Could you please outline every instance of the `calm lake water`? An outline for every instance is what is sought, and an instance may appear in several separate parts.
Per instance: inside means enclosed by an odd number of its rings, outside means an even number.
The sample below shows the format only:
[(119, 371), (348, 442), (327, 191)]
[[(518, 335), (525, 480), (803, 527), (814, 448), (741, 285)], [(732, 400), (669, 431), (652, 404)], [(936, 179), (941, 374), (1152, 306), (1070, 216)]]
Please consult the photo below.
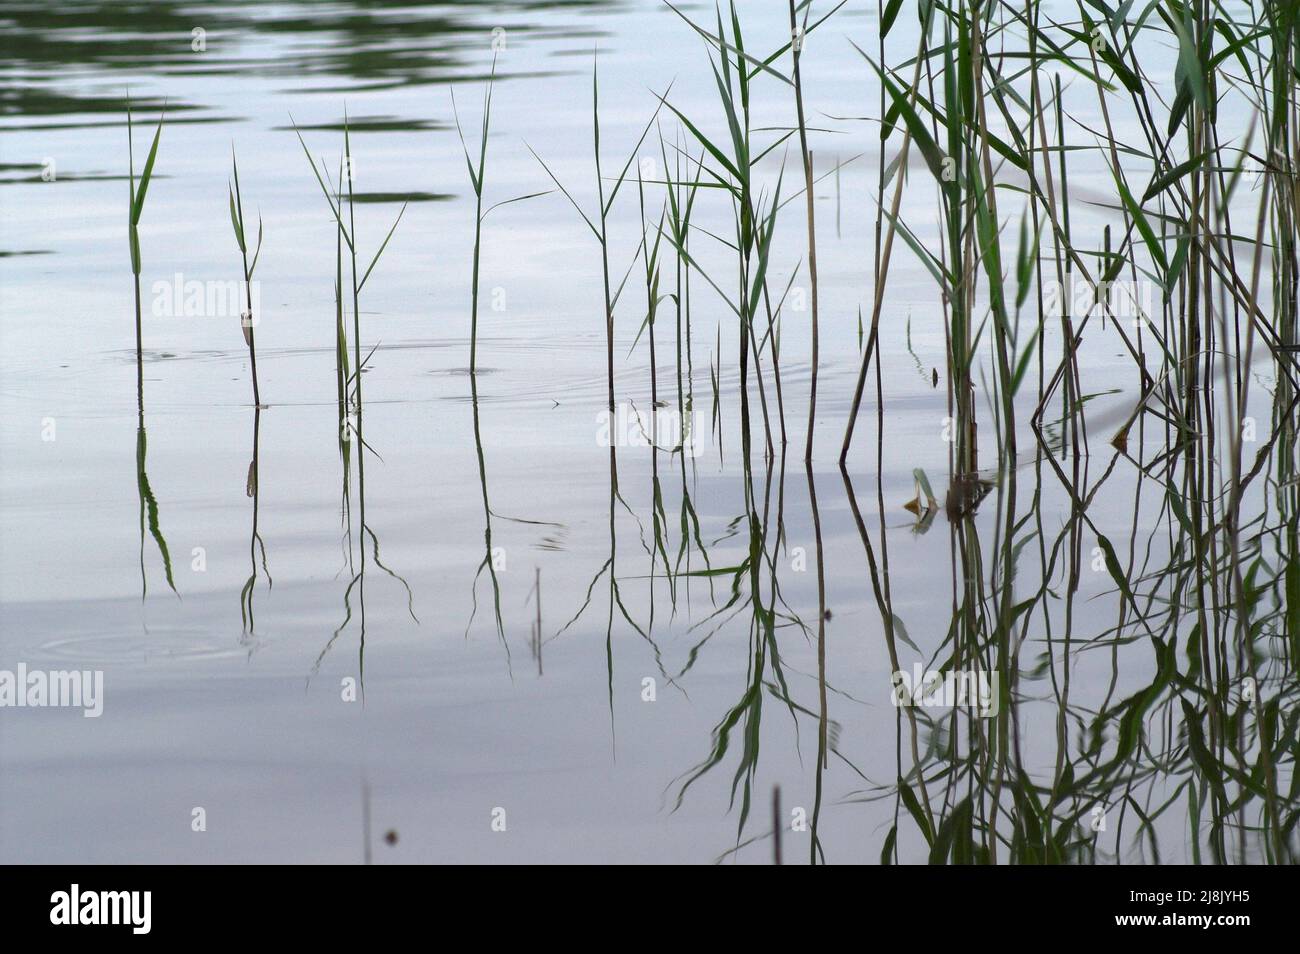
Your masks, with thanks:
[[(1122, 450), (1109, 442), (1138, 406), (1142, 382), (1113, 323), (1095, 317), (1079, 355), (1088, 444), (1062, 425), (1062, 397), (1049, 401), (1040, 445), (1028, 422), (1063, 353), (1060, 324), (1046, 325), (1017, 402), (1019, 455), (999, 458), (988, 339), (976, 377), (982, 484), (954, 478), (942, 301), (932, 276), (899, 238), (882, 313), (879, 354), (844, 470), (837, 463), (874, 298), (880, 82), (854, 44), (877, 51), (877, 5), (851, 2), (807, 38), (802, 70), (814, 164), (821, 331), (815, 458), (804, 468), (811, 327), (804, 197), (782, 206), (767, 279), (779, 315), (784, 454), (769, 347), (759, 366), (776, 453), (769, 456), (753, 367), (745, 457), (735, 311), (699, 272), (735, 288), (732, 206), (717, 190), (699, 190), (688, 342), (677, 337), (676, 299), (661, 300), (655, 330), (658, 413), (693, 423), (691, 453), (646, 447), (635, 415), (653, 410), (642, 234), (654, 244), (668, 174), (701, 150), (669, 109), (632, 153), (662, 94), (709, 136), (727, 137), (705, 39), (663, 3), (568, 3), (3, 3), (5, 96), (0, 102), (0, 669), (103, 671), (102, 715), (39, 707), (0, 709), (0, 862), (772, 862), (774, 814), (785, 862), (925, 862), (942, 836), (1009, 856), (1013, 829), (1078, 861), (1256, 861), (1295, 854), (1295, 705), (1297, 446), (1276, 367), (1266, 352), (1244, 368), (1264, 476), (1242, 495), (1253, 654), (1236, 643), (1241, 607), (1197, 600), (1221, 565), (1188, 548), (1164, 422), (1143, 414)], [(355, 233), (363, 270), (407, 206), (360, 296), (364, 442), (336, 399), (336, 223), (297, 136), (331, 175), (338, 170), (346, 115), (353, 163)], [(616, 486), (611, 481), (600, 246), (537, 156), (593, 216), (592, 53), (597, 50), (605, 188), (634, 156), (609, 222), (615, 318)], [(483, 222), (477, 376), (468, 372), (475, 199), (453, 116), (453, 97), (472, 152), (496, 56), (484, 205), (544, 192), (494, 209)], [(227, 199), (234, 145), (246, 221), (262, 220), (255, 307), (259, 410), (231, 283), (243, 277)], [(897, 707), (891, 673), (962, 669), (991, 678), (991, 709)], [(164, 103), (167, 115), (140, 225), (144, 393), (137, 392), (134, 289), (128, 241), (128, 93), (138, 175)], [(1094, 247), (1120, 214), (1104, 156), (1081, 151), (1070, 171), (1071, 227)], [(1202, 760), (1202, 675), (1211, 668), (1243, 742)], [(915, 151), (901, 211), (921, 242), (941, 244), (933, 184)], [(790, 86), (756, 77), (751, 124), (765, 143), (796, 121)], [(790, 38), (787, 7), (743, 3), (746, 49), (774, 51)], [(765, 189), (796, 197), (803, 175), (796, 137), (758, 163)], [(1279, 715), (1265, 743), (1252, 743), (1248, 681)], [(909, 10), (889, 37), (888, 60), (906, 61), (919, 31)], [(1014, 249), (1023, 200), (1005, 171), (1005, 240)], [(1067, 91), (1079, 124), (1101, 122), (1094, 90)], [(1177, 48), (1152, 44), (1152, 75), (1170, 79)], [(676, 293), (676, 252), (663, 241), (661, 294)], [(712, 25), (712, 7), (688, 3), (682, 13)]]

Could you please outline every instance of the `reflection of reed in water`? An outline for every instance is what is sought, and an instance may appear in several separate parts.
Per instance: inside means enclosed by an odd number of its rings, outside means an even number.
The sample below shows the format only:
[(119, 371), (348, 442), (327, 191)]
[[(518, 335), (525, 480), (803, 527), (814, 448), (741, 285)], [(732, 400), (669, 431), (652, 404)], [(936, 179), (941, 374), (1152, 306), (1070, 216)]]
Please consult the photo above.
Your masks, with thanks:
[(261, 406), (254, 406), (253, 442), (252, 455), (248, 468), (245, 489), (246, 496), (252, 500), (252, 518), (249, 543), (250, 574), (241, 591), (241, 615), (243, 623), (243, 631), (247, 634), (255, 634), (254, 605), (254, 593), (259, 571), (259, 551), (261, 559), (261, 572), (266, 575), (268, 592), (273, 584), (267, 565), (266, 547), (259, 531), (259, 511), (260, 489), (258, 463), (259, 459)]

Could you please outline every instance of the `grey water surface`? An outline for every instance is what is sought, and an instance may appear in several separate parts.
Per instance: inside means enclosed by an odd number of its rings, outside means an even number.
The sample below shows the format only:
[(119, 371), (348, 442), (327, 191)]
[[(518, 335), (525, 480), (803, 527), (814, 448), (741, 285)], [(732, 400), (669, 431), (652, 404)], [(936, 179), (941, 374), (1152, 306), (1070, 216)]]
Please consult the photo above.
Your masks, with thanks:
[[(1095, 318), (1079, 355), (1089, 440), (1081, 449), (1053, 398), (1038, 441), (1028, 421), (1063, 349), (1060, 325), (1048, 325), (1020, 396), (1017, 457), (999, 455), (988, 344), (977, 375), (982, 481), (953, 476), (943, 304), (933, 278), (899, 239), (863, 409), (844, 469), (838, 462), (875, 292), (880, 79), (852, 44), (878, 49), (877, 5), (851, 2), (806, 39), (802, 74), (814, 160), (821, 330), (815, 457), (802, 460), (812, 359), (804, 197), (783, 205), (767, 281), (780, 313), (780, 410), (768, 347), (742, 419), (730, 204), (716, 189), (699, 191), (687, 341), (678, 337), (677, 298), (660, 300), (655, 335), (658, 408), (653, 406), (642, 241), (659, 221), (665, 178), (702, 151), (673, 111), (661, 108), (648, 138), (632, 152), (662, 96), (711, 135), (727, 136), (705, 39), (665, 3), (121, 3), (0, 3), (5, 91), (0, 110), (0, 669), (103, 671), (103, 714), (88, 719), (75, 707), (0, 708), (0, 862), (751, 862), (828, 862), (927, 861), (942, 834), (979, 859), (1058, 861), (1246, 861), (1295, 856), (1294, 746), (1265, 771), (1250, 754), (1207, 767), (1187, 728), (1205, 627), (1232, 638), (1236, 607), (1191, 605), (1198, 569), (1155, 461), (1170, 448), (1166, 426), (1146, 415), (1121, 449), (1109, 441), (1138, 405), (1142, 383), (1112, 324)], [(1248, 366), (1266, 473), (1243, 498), (1261, 540), (1254, 668), (1264, 697), (1295, 700), (1286, 563), (1295, 556), (1295, 431), (1273, 445), (1275, 365)], [(346, 125), (353, 162), (355, 233), (364, 267), (406, 207), (360, 298), (364, 445), (336, 400), (336, 223), (293, 127), (322, 168), (338, 169)], [(592, 62), (599, 67), (602, 166), (608, 184), (633, 157), (610, 218), (617, 402), (630, 418), (608, 431), (601, 249), (534, 152), (592, 215)], [(262, 221), (256, 336), (261, 408), (254, 406), (238, 304), (213, 300), (243, 276), (227, 203), (234, 147), (246, 222)], [(535, 193), (484, 218), (476, 376), (468, 375), (475, 201), (454, 116), (476, 154), (484, 89), (496, 57), (484, 205)], [(995, 713), (895, 705), (895, 668), (992, 674)], [(143, 392), (138, 390), (128, 218), (128, 96), (137, 177), (164, 109), (158, 157), (140, 221)], [(1105, 162), (1081, 153), (1070, 173), (1072, 229), (1100, 231), (1119, 217)], [(747, 49), (775, 51), (790, 37), (785, 3), (740, 3)], [(932, 182), (914, 151), (902, 210), (921, 240), (940, 242)], [(782, 131), (796, 122), (790, 86), (757, 77), (752, 128)], [(693, 424), (690, 452), (637, 440), (636, 415), (681, 410)], [(765, 188), (797, 196), (803, 174), (796, 137), (761, 159)], [(906, 61), (919, 31), (910, 8), (889, 38), (891, 61)], [(1019, 226), (1015, 170), (1003, 170), (1010, 247)], [(663, 242), (661, 292), (678, 294), (676, 252)], [(1094, 93), (1071, 89), (1080, 122), (1101, 122)], [(1150, 68), (1171, 75), (1177, 49), (1155, 44)], [(1241, 654), (1223, 652), (1237, 713)], [(714, 30), (713, 6), (691, 2), (680, 11)], [(1295, 728), (1284, 701), (1276, 737)]]

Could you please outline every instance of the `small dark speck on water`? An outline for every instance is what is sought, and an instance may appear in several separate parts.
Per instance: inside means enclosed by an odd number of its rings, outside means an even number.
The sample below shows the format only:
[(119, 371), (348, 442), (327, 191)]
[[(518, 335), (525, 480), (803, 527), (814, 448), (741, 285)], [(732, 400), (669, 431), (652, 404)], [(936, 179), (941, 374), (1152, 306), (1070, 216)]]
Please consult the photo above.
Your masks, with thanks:
[(396, 845), (398, 841), (398, 833), (394, 830), (391, 829), (385, 833), (384, 838), (385, 843), (391, 846)]

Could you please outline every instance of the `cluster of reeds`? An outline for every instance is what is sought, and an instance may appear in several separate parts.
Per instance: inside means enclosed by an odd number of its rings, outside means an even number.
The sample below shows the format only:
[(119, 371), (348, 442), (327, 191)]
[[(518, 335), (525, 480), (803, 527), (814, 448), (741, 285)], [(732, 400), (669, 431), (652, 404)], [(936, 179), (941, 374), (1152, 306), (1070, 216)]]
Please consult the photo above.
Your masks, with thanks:
[[(888, 323), (887, 280), (898, 239), (934, 278), (942, 310), (952, 444), (949, 485), (942, 504), (953, 529), (953, 622), (931, 660), (945, 670), (973, 667), (1002, 676), (1002, 715), (989, 722), (966, 718), (971, 747), (934, 750), (935, 738), (956, 738), (958, 712), (948, 727), (905, 709), (913, 767), (884, 789), (913, 818), (931, 860), (1097, 860), (1108, 844), (1086, 822), (1125, 788), (1130, 794), (1113, 812), (1138, 819), (1127, 850), (1117, 833), (1108, 851), (1156, 849), (1157, 818), (1172, 805), (1191, 806), (1195, 857), (1293, 859), (1299, 813), (1278, 788), (1293, 772), (1297, 753), (1285, 702), (1294, 693), (1300, 573), (1296, 563), (1296, 384), (1297, 12), (1285, 2), (1252, 3), (1244, 21), (1211, 4), (1154, 4), (1134, 21), (1127, 6), (1080, 2), (1077, 22), (1048, 19), (1038, 3), (920, 4), (917, 46), (898, 68), (886, 63), (887, 39), (900, 22), (901, 3), (881, 3), (878, 54), (860, 51), (879, 80), (881, 132), (872, 308), (840, 461), (868, 560), (892, 663), (910, 640), (891, 603), (884, 515), (874, 547), (856, 503), (847, 465), (871, 367), (875, 363), (878, 472), (885, 430), (880, 339)], [(751, 145), (749, 84), (777, 61), (747, 55), (735, 7), (713, 32), (687, 20), (706, 41), (730, 140), (712, 141), (690, 117), (673, 110), (706, 153), (700, 169), (734, 204), (738, 290), (719, 293), (739, 319), (741, 432), (748, 426), (748, 369), (761, 367), (751, 334), (767, 262), (780, 185), (767, 206), (755, 184), (755, 161), (771, 149)], [(1087, 543), (1114, 586), (1120, 621), (1088, 643), (1113, 649), (1146, 642), (1155, 657), (1157, 679), (1133, 695), (1084, 710), (1071, 702), (1075, 613)], [(1084, 333), (1113, 335), (1132, 359), (1136, 390), (1118, 431), (1108, 433), (1115, 456), (1100, 483), (1088, 483), (1089, 426), (1081, 347)], [(1127, 458), (1158, 491), (1145, 573), (1125, 563), (1088, 506), (1119, 460)], [(1056, 773), (1043, 789), (1020, 764), (1017, 708), (1022, 679), (1050, 678), (1058, 712)], [(757, 757), (758, 684), (718, 724), (711, 756), (687, 776), (679, 794), (726, 755), (730, 736), (745, 723), (743, 828)], [(1271, 435), (1250, 460), (1244, 457), (1254, 371), (1261, 349), (1272, 364)], [(1079, 221), (1075, 168), (1095, 156), (1115, 185), (1098, 226)], [(802, 5), (792, 9), (794, 84), (806, 195), (815, 185), (798, 73)], [(934, 185), (938, 242), (907, 221), (925, 188), (908, 163), (915, 151)], [(1034, 438), (1036, 477), (1031, 510), (1021, 509), (1016, 492), (1025, 413)], [(1143, 51), (1168, 40), (1178, 50), (1171, 97), (1143, 61)], [(1069, 523), (1050, 540), (1037, 506), (1046, 494), (1064, 494)], [(1044, 666), (1023, 669), (1020, 655), (1032, 622), (1050, 633)], [(1114, 288), (1123, 281), (1155, 289), (1155, 311), (1132, 314)], [(729, 571), (750, 573), (769, 553), (751, 496), (751, 560)], [(918, 528), (924, 533), (941, 504), (919, 469)], [(987, 555), (974, 515), (987, 495), (995, 497), (993, 550)], [(1038, 547), (1038, 593), (1015, 592), (1028, 548)], [(1245, 103), (1254, 117), (1247, 129), (1223, 129), (1223, 102)], [(1178, 726), (1163, 760), (1151, 751), (1150, 724)], [(752, 603), (759, 634), (771, 613), (753, 580), (740, 597)], [(1268, 684), (1278, 693), (1268, 704), (1241, 701), (1241, 687)], [(1153, 421), (1163, 432), (1162, 450), (1151, 459), (1139, 446)], [(817, 357), (814, 343), (806, 457), (811, 457)], [(1069, 98), (1084, 108), (1094, 100), (1100, 129), (1074, 117)], [(826, 717), (823, 670), (818, 788), (824, 766)], [(887, 837), (882, 859), (899, 858), (900, 823)], [(978, 425), (986, 409), (993, 454), (981, 453)], [(1068, 289), (1086, 285), (1093, 305), (1078, 310)], [(1070, 724), (1088, 728), (1090, 742), (1076, 748)], [(1050, 582), (1059, 573), (1066, 597), (1063, 615)], [(809, 265), (814, 265), (816, 230), (809, 206)], [(809, 499), (818, 529), (815, 478), (809, 468)], [(818, 532), (819, 612), (826, 617)], [(1022, 393), (1037, 368), (1037, 394)], [(1243, 193), (1254, 182), (1254, 216)], [(1150, 572), (1157, 552), (1167, 568)]]
[[(876, 348), (893, 239), (901, 237), (938, 283), (944, 307), (950, 411), (956, 425), (948, 509), (953, 522), (953, 622), (931, 660), (953, 670), (972, 665), (1002, 676), (1003, 709), (993, 721), (953, 714), (948, 725), (906, 709), (913, 767), (865, 798), (891, 795), (912, 819), (931, 861), (1062, 861), (1141, 856), (1158, 861), (1162, 814), (1189, 812), (1193, 859), (1294, 861), (1298, 813), (1280, 789), (1297, 756), (1286, 700), (1295, 695), (1294, 615), (1300, 599), (1295, 560), (1295, 409), (1296, 10), (1283, 2), (1249, 4), (1243, 20), (1210, 3), (1153, 4), (1135, 21), (1129, 4), (1080, 3), (1075, 23), (1049, 19), (1039, 3), (966, 3), (951, 7), (923, 4), (919, 45), (900, 71), (884, 64), (888, 11), (874, 68), (881, 80), (882, 139), (902, 142), (888, 166), (882, 149), (875, 305), (844, 455)], [(1132, 359), (1137, 392), (1111, 443), (1112, 461), (1098, 480), (1088, 476), (1089, 430), (1080, 354), (1084, 331), (1112, 336)], [(1057, 711), (1055, 770), (1047, 781), (1032, 781), (1021, 755), (1023, 728), (1015, 708), (1028, 683), (1046, 677)], [(1088, 507), (1124, 458), (1140, 473), (1127, 562)], [(900, 214), (909, 147), (920, 151), (935, 184), (942, 240), (935, 249)], [(1018, 508), (1016, 397), (1036, 360), (1039, 381), (1033, 412), (1036, 478), (1030, 510)], [(1113, 584), (1119, 618), (1110, 630), (1082, 633), (1075, 604), (1091, 551)], [(1099, 228), (1072, 221), (1072, 170), (1088, 153), (1108, 167), (1114, 195), (1091, 202), (1110, 214)], [(1251, 462), (1242, 457), (1259, 348), (1272, 360), (1272, 433)], [(1070, 682), (1084, 648), (1111, 652), (1115, 667), (1104, 699), (1076, 703)], [(1149, 646), (1154, 679), (1130, 695), (1116, 699), (1122, 653), (1133, 643)], [(986, 390), (997, 456), (995, 483), (980, 480), (976, 392)], [(1155, 289), (1154, 312), (1126, 313), (1112, 287), (1123, 280)], [(1171, 97), (1143, 54), (1164, 41), (1178, 49)], [(972, 513), (990, 487), (996, 487), (995, 538), (987, 553)], [(877, 593), (892, 661), (898, 632), (886, 575)], [(1049, 532), (1038, 503), (1053, 493), (1066, 499), (1067, 526)], [(1022, 665), (1021, 650), (1038, 627), (1046, 629), (1047, 651), (1035, 666)], [(1066, 104), (1072, 87), (1082, 103), (1094, 99), (1101, 129), (1075, 118)], [(1086, 283), (1093, 305), (1077, 311), (1070, 296), (1047, 291)], [(897, 809), (881, 860), (897, 859), (902, 825)], [(933, 748), (934, 738), (956, 740), (959, 722), (967, 728), (968, 747)], [(977, 378), (981, 341), (990, 342), (992, 375)], [(1004, 225), (1019, 220), (1015, 259), (1003, 245)], [(1228, 107), (1254, 116), (1246, 129), (1227, 125)], [(1042, 579), (1038, 592), (1015, 592), (1014, 579)], [(998, 200), (1018, 195), (1025, 207), (1009, 217)], [(1148, 429), (1164, 433), (1154, 456), (1143, 445)], [(1242, 183), (1255, 178), (1255, 213), (1252, 219)], [(1055, 487), (1042, 485), (1043, 466), (1055, 473)], [(1052, 328), (1061, 352), (1046, 350)]]

